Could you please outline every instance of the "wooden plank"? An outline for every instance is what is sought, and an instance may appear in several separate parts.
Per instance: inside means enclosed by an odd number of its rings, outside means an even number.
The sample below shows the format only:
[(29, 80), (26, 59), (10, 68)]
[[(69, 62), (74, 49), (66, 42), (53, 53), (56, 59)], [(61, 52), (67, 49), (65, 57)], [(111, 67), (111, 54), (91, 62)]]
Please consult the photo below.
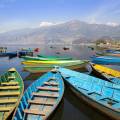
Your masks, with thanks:
[(15, 76), (8, 76), (8, 79), (13, 80), (15, 79)]
[(44, 97), (56, 98), (60, 96), (59, 95), (58, 93), (50, 93), (52, 94), (48, 93), (39, 93), (33, 92), (34, 97), (35, 96)]
[(13, 103), (17, 102), (18, 99), (12, 98), (8, 98), (10, 99), (0, 99), (0, 104), (6, 104)]
[(16, 96), (20, 95), (20, 92), (13, 92), (9, 91), (11, 92), (0, 92), (0, 97), (3, 96)]
[(25, 108), (24, 113), (29, 114), (38, 115), (45, 116), (45, 112), (35, 109), (26, 109)]
[(1, 106), (0, 108), (0, 112), (6, 112), (10, 111), (13, 107), (5, 106), (6, 107)]
[(21, 87), (19, 86), (0, 86), (0, 90), (10, 90), (19, 89)]
[(55, 82), (44, 82), (45, 85), (54, 86), (58, 86), (59, 84)]
[(36, 104), (45, 105), (52, 106), (56, 103), (54, 102), (52, 102), (48, 101), (48, 102), (44, 100), (40, 101), (42, 100), (29, 100), (27, 101), (31, 104)]
[(16, 82), (2, 82), (1, 85), (9, 86), (10, 85), (18, 85), (20, 83)]
[(38, 87), (36, 88), (40, 90), (51, 91), (59, 91), (59, 88), (55, 87), (57, 88), (53, 87), (49, 88), (51, 87)]

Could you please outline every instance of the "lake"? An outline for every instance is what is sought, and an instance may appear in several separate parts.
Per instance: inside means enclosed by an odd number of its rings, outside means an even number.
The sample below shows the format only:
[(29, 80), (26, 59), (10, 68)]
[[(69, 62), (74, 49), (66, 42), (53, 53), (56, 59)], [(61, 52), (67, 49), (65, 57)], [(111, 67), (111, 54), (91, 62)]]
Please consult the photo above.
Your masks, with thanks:
[[(65, 91), (64, 97), (61, 103), (55, 112), (54, 115), (51, 116), (50, 120), (97, 120), (109, 120), (111, 119), (91, 107), (88, 105), (83, 101), (75, 96), (69, 88), (70, 87), (66, 86)], [(70, 50), (63, 50), (63, 46), (54, 46), (51, 48), (47, 44), (46, 46), (40, 45), (33, 45), (29, 46), (6, 46), (8, 47), (8, 51), (15, 51), (21, 48), (34, 48), (39, 47), (40, 49), (40, 53), (43, 54), (50, 55), (65, 56), (69, 56), (73, 57), (77, 59), (90, 59), (90, 57), (96, 53), (94, 52), (96, 51), (92, 50), (86, 46), (69, 46)], [(15, 67), (18, 71), (24, 80), (25, 88), (25, 89), (36, 79), (41, 75), (39, 74), (30, 74), (29, 72), (25, 72), (22, 70), (23, 66), (24, 65), (21, 65), (22, 58), (15, 57), (15, 58), (10, 59), (7, 57), (0, 57), (0, 74), (4, 73), (7, 70), (12, 67)], [(120, 70), (120, 66), (110, 66), (109, 64), (109, 67), (112, 67), (118, 70)], [(55, 54), (59, 52), (61, 54)]]

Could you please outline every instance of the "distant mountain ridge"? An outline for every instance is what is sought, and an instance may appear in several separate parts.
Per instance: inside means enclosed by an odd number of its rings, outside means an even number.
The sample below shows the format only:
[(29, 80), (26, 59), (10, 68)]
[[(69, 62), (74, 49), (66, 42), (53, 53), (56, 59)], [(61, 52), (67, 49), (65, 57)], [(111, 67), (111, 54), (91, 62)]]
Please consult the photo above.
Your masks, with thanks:
[(83, 22), (76, 20), (72, 20), (74, 21), (64, 22), (66, 23), (57, 24), (52, 26), (36, 28), (29, 28), (17, 30), (11, 31), (4, 33), (0, 33), (0, 42), (3, 44), (45, 44), (58, 43), (77, 44), (89, 42), (92, 42), (98, 39), (105, 37), (109, 38), (114, 39), (120, 40), (120, 26), (110, 26), (102, 24), (91, 24), (84, 22)]

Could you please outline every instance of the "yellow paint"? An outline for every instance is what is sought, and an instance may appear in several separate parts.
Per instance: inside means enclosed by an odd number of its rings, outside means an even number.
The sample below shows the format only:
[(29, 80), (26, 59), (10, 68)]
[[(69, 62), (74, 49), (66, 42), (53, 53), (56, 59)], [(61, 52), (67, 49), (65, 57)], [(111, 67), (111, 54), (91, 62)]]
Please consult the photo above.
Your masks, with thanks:
[(100, 65), (96, 64), (95, 64), (93, 66), (95, 69), (101, 71), (99, 72), (103, 72), (112, 76), (116, 77), (120, 77), (120, 71), (114, 70), (110, 68)]
[(10, 90), (19, 89), (21, 87), (19, 86), (0, 86), (0, 90)]
[(16, 98), (11, 98), (7, 99), (0, 99), (0, 104), (5, 104), (8, 103), (6, 104), (11, 103), (16, 103), (18, 99)]

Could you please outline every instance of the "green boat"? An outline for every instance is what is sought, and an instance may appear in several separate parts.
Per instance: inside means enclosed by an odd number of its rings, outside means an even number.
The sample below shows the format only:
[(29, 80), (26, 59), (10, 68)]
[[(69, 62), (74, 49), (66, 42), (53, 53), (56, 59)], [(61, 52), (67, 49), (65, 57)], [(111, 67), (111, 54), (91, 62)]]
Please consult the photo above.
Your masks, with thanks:
[(49, 56), (41, 55), (37, 55), (38, 57), (43, 59), (43, 58), (47, 60), (71, 60), (72, 58), (71, 57), (63, 56)]
[(7, 120), (12, 113), (13, 113), (15, 109), (18, 105), (20, 101), (23, 94), (24, 89), (24, 85), (23, 81), (21, 77), (18, 73), (15, 68), (12, 68), (10, 69), (4, 74), (0, 76), (0, 120)]
[[(51, 64), (50, 65), (46, 65), (36, 66), (24, 66), (24, 69), (22, 70), (28, 71), (32, 73), (38, 73), (50, 71), (54, 66), (58, 66), (58, 64), (53, 64), (55, 65)], [(59, 65), (59, 66), (72, 69), (78, 69), (83, 67), (89, 62), (83, 61), (79, 61), (81, 62), (73, 63), (63, 64)]]

